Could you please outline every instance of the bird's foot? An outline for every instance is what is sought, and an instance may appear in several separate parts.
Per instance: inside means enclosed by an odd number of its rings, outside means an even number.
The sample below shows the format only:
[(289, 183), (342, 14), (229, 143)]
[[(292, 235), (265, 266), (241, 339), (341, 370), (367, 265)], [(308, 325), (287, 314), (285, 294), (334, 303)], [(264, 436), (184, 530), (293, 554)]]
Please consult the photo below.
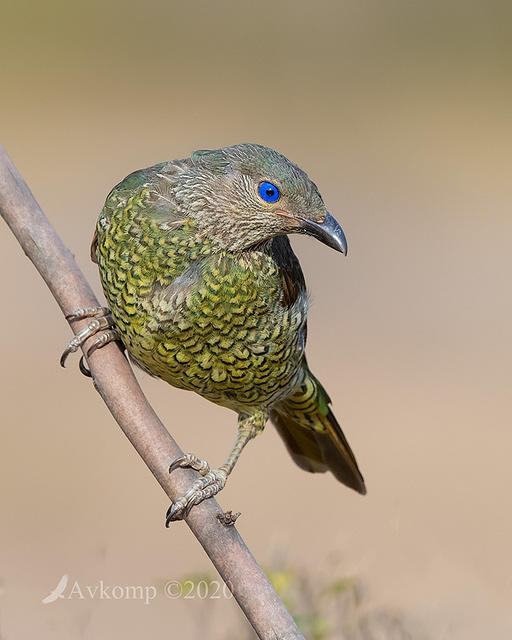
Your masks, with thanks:
[(178, 468), (191, 468), (199, 472), (203, 477), (210, 471), (210, 467), (207, 461), (202, 460), (195, 455), (188, 453), (190, 454), (185, 454), (181, 457), (176, 459), (169, 467), (169, 474), (173, 471)]
[(227, 478), (227, 471), (222, 468), (211, 470), (209, 464), (205, 461), (192, 454), (186, 454), (174, 461), (170, 466), (169, 471), (170, 473), (178, 468), (193, 468), (203, 476), (195, 481), (186, 494), (174, 502), (169, 508), (166, 515), (166, 528), (173, 521), (184, 519), (188, 516), (193, 506), (215, 495), (225, 486)]
[(80, 308), (65, 317), (70, 321), (74, 321), (89, 318), (91, 319), (87, 326), (74, 336), (65, 349), (60, 359), (61, 366), (65, 367), (66, 360), (70, 353), (76, 352), (90, 337), (98, 335), (87, 352), (87, 358), (96, 350), (113, 341), (119, 341), (120, 337), (117, 331), (112, 317), (108, 308), (99, 306), (95, 307)]

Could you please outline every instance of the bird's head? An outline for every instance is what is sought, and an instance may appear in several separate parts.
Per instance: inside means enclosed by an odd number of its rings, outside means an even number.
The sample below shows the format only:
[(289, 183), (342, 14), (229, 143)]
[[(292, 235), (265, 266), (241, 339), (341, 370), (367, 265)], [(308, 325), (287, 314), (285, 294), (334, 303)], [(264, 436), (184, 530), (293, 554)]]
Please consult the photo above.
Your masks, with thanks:
[(257, 245), (279, 235), (301, 233), (313, 236), (328, 246), (347, 254), (347, 242), (341, 226), (327, 211), (317, 187), (301, 169), (278, 152), (260, 145), (245, 143), (214, 150), (196, 151), (183, 165), (174, 192), (174, 196), (179, 205), (196, 224), (197, 228), (219, 246), (229, 250), (238, 251)]

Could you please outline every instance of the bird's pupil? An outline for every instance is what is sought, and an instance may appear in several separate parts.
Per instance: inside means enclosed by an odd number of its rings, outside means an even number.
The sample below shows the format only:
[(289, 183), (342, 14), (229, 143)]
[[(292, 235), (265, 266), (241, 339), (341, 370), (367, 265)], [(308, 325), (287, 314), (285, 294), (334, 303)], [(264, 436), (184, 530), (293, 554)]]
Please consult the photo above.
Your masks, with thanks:
[(270, 188), (269, 187), (266, 191), (266, 195), (269, 197), (272, 197), (274, 194), (274, 189)]

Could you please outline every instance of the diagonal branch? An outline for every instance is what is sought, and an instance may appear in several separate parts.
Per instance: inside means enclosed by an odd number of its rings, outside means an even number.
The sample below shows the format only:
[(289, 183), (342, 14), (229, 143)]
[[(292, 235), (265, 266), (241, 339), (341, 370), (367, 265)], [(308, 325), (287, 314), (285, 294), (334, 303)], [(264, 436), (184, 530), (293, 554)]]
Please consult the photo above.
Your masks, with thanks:
[[(173, 501), (185, 492), (197, 474), (190, 470), (178, 470), (170, 476), (168, 472), (169, 463), (183, 453), (148, 403), (127, 361), (117, 346), (111, 344), (91, 355), (88, 361), (96, 388), (119, 425), (168, 496)], [(209, 499), (193, 508), (186, 522), (212, 561), (260, 638), (290, 640), (303, 637), (277, 594), (234, 527), (224, 527), (215, 516), (222, 510), (214, 499)], [(0, 144), (0, 213), (49, 288), (65, 315), (78, 308), (98, 305), (98, 301), (71, 253), (64, 245), (37, 203), (28, 187)], [(75, 322), (73, 327), (77, 332), (84, 323)]]

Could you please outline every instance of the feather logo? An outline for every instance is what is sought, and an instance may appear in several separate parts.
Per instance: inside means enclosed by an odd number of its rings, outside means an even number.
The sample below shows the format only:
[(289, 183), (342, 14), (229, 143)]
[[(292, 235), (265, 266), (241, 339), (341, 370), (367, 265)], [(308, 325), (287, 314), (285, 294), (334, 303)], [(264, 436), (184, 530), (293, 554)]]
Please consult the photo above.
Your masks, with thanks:
[(60, 579), (57, 585), (53, 591), (43, 599), (42, 598), (42, 603), (45, 604), (51, 603), (55, 601), (60, 598), (64, 598), (63, 593), (67, 585), (69, 579), (67, 574), (64, 574)]

